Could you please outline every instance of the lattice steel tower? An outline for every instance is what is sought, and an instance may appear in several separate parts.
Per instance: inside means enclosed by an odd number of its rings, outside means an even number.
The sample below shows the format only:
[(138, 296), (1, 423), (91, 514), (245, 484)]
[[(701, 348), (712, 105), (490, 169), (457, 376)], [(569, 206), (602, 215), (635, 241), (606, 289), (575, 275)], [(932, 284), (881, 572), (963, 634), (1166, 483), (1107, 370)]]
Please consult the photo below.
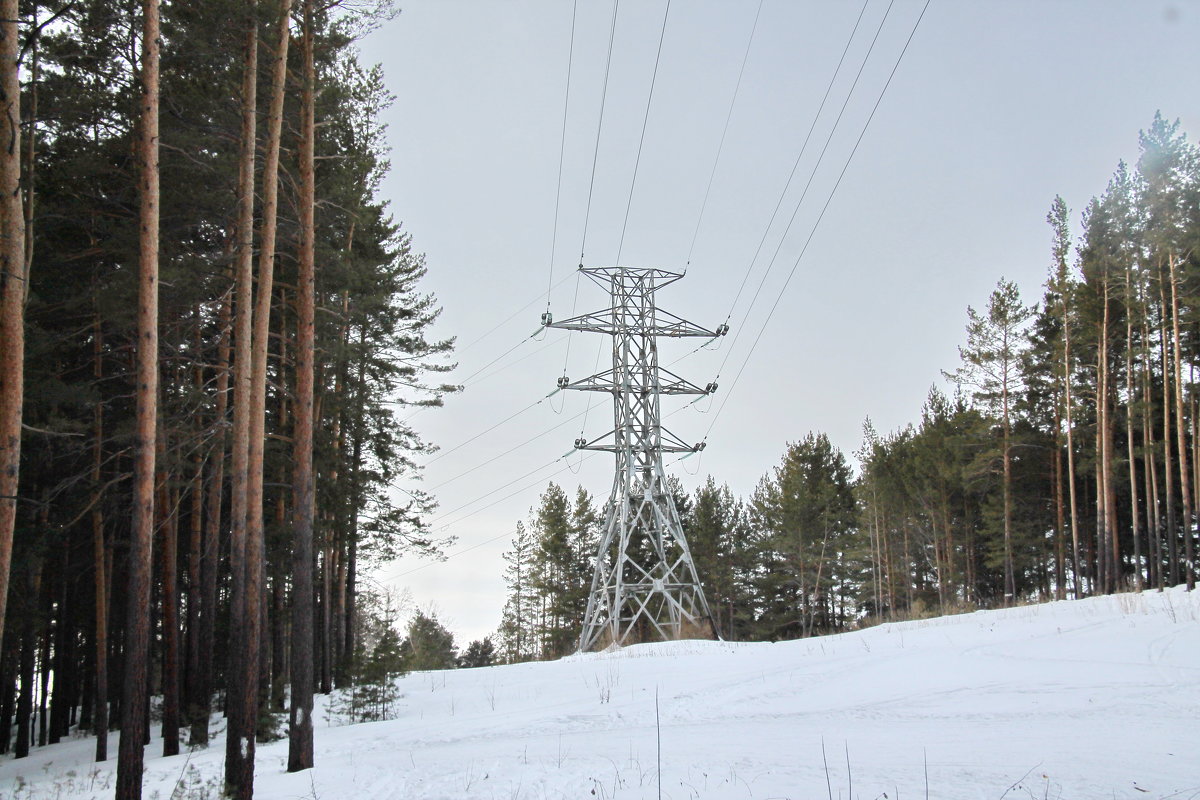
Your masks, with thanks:
[(611, 307), (554, 323), (548, 312), (543, 321), (547, 327), (612, 335), (612, 368), (578, 381), (559, 378), (559, 388), (611, 393), (614, 407), (614, 429), (594, 439), (578, 438), (576, 449), (615, 452), (615, 477), (598, 548), (590, 594), (579, 645), (581, 651), (650, 638), (677, 639), (690, 631), (718, 634), (702, 589), (662, 465), (663, 454), (699, 452), (704, 445), (688, 445), (661, 425), (661, 395), (707, 395), (716, 390), (715, 383), (701, 388), (658, 365), (657, 337), (717, 337), (728, 332), (727, 324), (710, 331), (655, 307), (655, 291), (683, 277), (680, 273), (654, 268), (610, 267), (580, 268), (581, 272), (611, 294)]

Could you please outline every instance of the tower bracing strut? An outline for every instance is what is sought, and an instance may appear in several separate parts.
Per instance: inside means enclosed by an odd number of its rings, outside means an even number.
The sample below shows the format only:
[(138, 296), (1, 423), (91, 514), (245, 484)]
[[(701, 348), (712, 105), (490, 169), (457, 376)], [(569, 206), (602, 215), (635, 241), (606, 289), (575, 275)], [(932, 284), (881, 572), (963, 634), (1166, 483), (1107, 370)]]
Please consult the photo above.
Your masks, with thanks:
[(715, 622), (707, 604), (663, 468), (663, 454), (690, 454), (703, 449), (703, 444), (689, 445), (662, 426), (661, 395), (708, 395), (717, 389), (714, 383), (702, 388), (659, 366), (657, 338), (716, 337), (728, 332), (727, 325), (711, 331), (655, 307), (655, 292), (684, 275), (659, 268), (608, 267), (580, 268), (581, 272), (610, 293), (611, 307), (557, 322), (545, 316), (546, 327), (609, 334), (612, 338), (612, 368), (577, 381), (559, 379), (560, 388), (611, 393), (613, 400), (613, 429), (598, 437), (577, 439), (575, 448), (615, 453), (615, 476), (596, 555), (592, 584), (578, 648), (582, 651), (652, 639), (674, 640), (688, 635), (717, 636)]

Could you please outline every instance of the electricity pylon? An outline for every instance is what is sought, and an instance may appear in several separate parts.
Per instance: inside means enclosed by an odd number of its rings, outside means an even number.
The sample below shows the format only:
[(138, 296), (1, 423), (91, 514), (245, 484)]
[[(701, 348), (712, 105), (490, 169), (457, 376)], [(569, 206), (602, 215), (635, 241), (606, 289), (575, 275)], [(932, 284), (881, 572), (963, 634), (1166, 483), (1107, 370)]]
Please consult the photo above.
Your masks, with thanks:
[(576, 449), (613, 452), (616, 458), (614, 482), (595, 562), (592, 584), (579, 645), (581, 651), (655, 637), (668, 641), (695, 632), (716, 637), (718, 633), (698, 577), (661, 462), (664, 454), (699, 452), (704, 444), (689, 445), (661, 426), (661, 395), (709, 395), (718, 388), (712, 383), (702, 388), (658, 365), (657, 338), (716, 337), (728, 332), (727, 324), (710, 331), (656, 307), (654, 293), (684, 275), (657, 268), (608, 267), (580, 268), (581, 272), (610, 293), (611, 307), (554, 323), (548, 312), (542, 320), (547, 327), (612, 335), (612, 368), (575, 382), (560, 377), (558, 388), (610, 393), (613, 397), (614, 427), (596, 439), (577, 438)]

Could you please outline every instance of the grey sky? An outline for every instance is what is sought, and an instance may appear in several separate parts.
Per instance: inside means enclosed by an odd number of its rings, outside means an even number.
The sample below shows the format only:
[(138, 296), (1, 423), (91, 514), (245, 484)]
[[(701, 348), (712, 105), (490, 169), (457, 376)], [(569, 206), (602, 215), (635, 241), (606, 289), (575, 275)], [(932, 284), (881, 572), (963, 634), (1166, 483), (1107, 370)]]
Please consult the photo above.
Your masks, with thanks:
[[(1046, 212), (1056, 192), (1065, 196), (1077, 231), (1080, 209), (1105, 186), (1119, 159), (1137, 160), (1137, 135), (1159, 108), (1193, 137), (1200, 133), (1195, 48), (1200, 38), (1200, 3), (1149, 0), (933, 1), (757, 347), (748, 355), (922, 8), (922, 0), (895, 0), (827, 152), (744, 326), (740, 324), (885, 11), (888, 0), (870, 0), (793, 183), (730, 321), (736, 328), (716, 352), (701, 351), (678, 363), (674, 370), (703, 385), (728, 355), (717, 397), (671, 416), (668, 425), (686, 441), (698, 441), (712, 425), (707, 451), (670, 469), (692, 487), (710, 473), (744, 497), (778, 461), (787, 442), (821, 430), (848, 454), (859, 446), (865, 417), (885, 432), (913, 421), (941, 370), (955, 368), (968, 304), (980, 306), (1001, 275), (1018, 282), (1027, 302), (1038, 300), (1050, 257)], [(576, 334), (568, 350), (562, 333), (522, 343), (537, 328), (553, 266), (552, 312), (560, 319), (572, 312), (601, 96), (612, 3), (579, 0), (556, 250), (550, 255), (572, 8), (570, 0), (410, 0), (401, 15), (363, 43), (363, 61), (383, 64), (396, 104), (388, 114), (393, 169), (382, 190), (429, 264), (426, 286), (445, 308), (437, 333), (459, 337), (457, 382), (516, 347), (441, 410), (420, 413), (411, 422), (446, 451), (546, 396), (563, 370), (578, 378), (593, 372), (602, 336)], [(620, 242), (664, 6), (660, 0), (626, 0), (620, 6), (586, 240), (586, 265), (625, 264), (683, 269), (758, 3), (754, 0), (675, 0), (671, 7), (624, 242)], [(725, 320), (862, 6), (860, 0), (765, 0), (687, 278), (662, 292), (661, 306), (708, 327)], [(551, 398), (428, 466), (423, 482), (442, 502), (435, 528), (459, 538), (451, 553), (476, 548), (432, 567), (407, 558), (377, 572), (379, 580), (410, 589), (418, 606), (434, 606), (465, 643), (495, 629), (503, 601), (501, 553), (555, 470), (578, 468), (552, 477), (571, 491), (581, 484), (603, 502), (610, 488), (611, 457), (559, 460), (578, 435), (589, 397), (576, 393)], [(604, 307), (607, 298), (585, 279), (578, 287), (578, 312)], [(607, 404), (594, 397), (586, 432), (598, 436), (612, 415)], [(484, 466), (478, 465), (560, 423), (560, 428)], [(692, 348), (664, 346), (664, 363)], [(472, 344), (532, 300), (525, 312)]]

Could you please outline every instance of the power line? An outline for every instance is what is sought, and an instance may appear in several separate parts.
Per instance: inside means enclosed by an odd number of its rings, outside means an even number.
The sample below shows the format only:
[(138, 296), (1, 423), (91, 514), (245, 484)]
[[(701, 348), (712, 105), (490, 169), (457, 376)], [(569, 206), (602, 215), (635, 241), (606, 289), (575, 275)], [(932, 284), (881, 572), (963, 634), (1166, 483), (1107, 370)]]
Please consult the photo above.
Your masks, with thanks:
[[(460, 473), (433, 486), (427, 488), (427, 492), (432, 492), (451, 483), (525, 447), (581, 417), (585, 420), (592, 407), (590, 403), (587, 408), (534, 435), (485, 461), (479, 463)], [(459, 445), (456, 449), (468, 443), (541, 403), (555, 393), (552, 393), (519, 411), (470, 440)], [(706, 398), (700, 397), (664, 415), (664, 420), (699, 402)]]
[(573, 60), (573, 51), (578, 0), (574, 0), (572, 14), (567, 76), (563, 107), (563, 118), (560, 143), (560, 153), (558, 165), (558, 173), (556, 189), (555, 208), (549, 271), (548, 286), (546, 296), (546, 307), (548, 312), (550, 305), (550, 296), (553, 286), (554, 262), (555, 258), (561, 196), (566, 131)]
[(468, 445), (506, 423), (546, 401), (560, 390), (556, 389), (548, 394), (480, 432), (461, 442), (452, 448), (440, 452), (427, 462), (424, 466), (429, 466), (446, 456)]
[[(483, 507), (472, 512), (468, 515), (450, 522), (441, 522), (449, 517), (515, 484), (525, 480), (531, 476), (563, 460), (575, 452), (572, 450), (553, 460), (533, 469), (486, 493), (443, 514), (431, 521), (431, 528), (436, 527), (440, 530), (444, 530), (489, 507), (495, 503)], [(510, 494), (494, 502), (499, 502), (514, 495)]]
[(560, 343), (566, 337), (561, 337), (558, 339), (546, 341), (542, 346), (520, 356), (490, 372), (476, 379), (469, 384), (463, 384), (464, 388), (477, 386), (483, 383), (534, 356)]
[(547, 435), (584, 415), (585, 412), (579, 412), (574, 415), (561, 421), (555, 425), (496, 455), (460, 473), (429, 488), (428, 491), (432, 492), (449, 484), (522, 448)]
[[(533, 354), (545, 348), (541, 348), (506, 365), (472, 383), (472, 379), (501, 359), (515, 351), (521, 345), (534, 338), (542, 331), (540, 327), (535, 333), (522, 339), (499, 356), (478, 369), (459, 384), (464, 388), (484, 381), (516, 364)], [(457, 354), (465, 352), (511, 321), (542, 299), (540, 293), (516, 311), (459, 350)], [(432, 406), (421, 405), (401, 421), (407, 422)], [(571, 276), (567, 275), (551, 288), (557, 288), (567, 281)], [(392, 405), (407, 405), (404, 401), (388, 402)]]
[[(526, 311), (541, 299), (541, 295), (539, 294), (503, 320), (477, 337), (456, 352), (460, 355), (475, 346), (475, 345), (491, 336), (491, 334)], [(557, 288), (570, 279), (571, 275), (569, 274), (550, 287), (552, 290)], [(476, 374), (483, 369), (482, 367)]]
[[(403, 572), (383, 578), (386, 581), (393, 581), (427, 568), (436, 563), (441, 563), (512, 535), (510, 530), (503, 533), (454, 552), (448, 555), (440, 561), (430, 561)], [(568, 467), (564, 466), (558, 470), (542, 477), (460, 518), (441, 526), (440, 530), (456, 525), (512, 497), (522, 493), (546, 480), (567, 471)], [(564, 455), (554, 461), (528, 473), (504, 486), (493, 491), (499, 491), (567, 457)], [(584, 461), (596, 454), (590, 453), (580, 460)], [(460, 510), (472, 504), (468, 503), (456, 510)], [(485, 495), (474, 502), (489, 495)]]
[[(619, 7), (619, 0), (614, 0), (611, 19), (599, 115), (594, 145), (593, 159), (586, 205), (579, 261), (579, 268), (583, 267), (584, 257), (591, 210), (602, 129), (615, 35), (615, 30)], [(580, 275), (577, 270), (574, 297), (572, 303), (571, 317), (576, 314), (580, 280)], [(567, 341), (565, 350), (563, 371), (565, 376), (570, 352), (573, 332), (568, 332)]]
[[(726, 323), (731, 318), (765, 242), (790, 187), (793, 179), (806, 151), (811, 137), (842, 67), (846, 56), (858, 30), (870, 0), (864, 0), (854, 26), (847, 40), (835, 69), (828, 83), (820, 104), (792, 167), (787, 180), (761, 237), (754, 254), (749, 262), (726, 318)], [(734, 340), (739, 336), (735, 330)]]
[(615, 33), (616, 22), (618, 13), (619, 0), (614, 0), (612, 17), (611, 17), (609, 37), (600, 110), (596, 133), (593, 158), (581, 245), (580, 266), (582, 266), (586, 247), (586, 240), (594, 187), (600, 141), (604, 115)]
[(805, 185), (789, 219), (747, 308), (734, 334), (734, 338), (718, 369), (719, 376), (730, 357), (744, 328), (744, 324), (754, 307), (769, 276), (811, 187), (816, 174), (820, 167), (831, 143), (838, 130), (845, 112), (893, 7), (895, 0), (890, 0), (871, 42), (821, 150), (811, 170)]
[(763, 0), (759, 0), (756, 14), (740, 67), (736, 84), (730, 103), (714, 161), (687, 256), (685, 267), (689, 266), (701, 226), (707, 204), (732, 117), (733, 112), (739, 92), (748, 58), (757, 28), (763, 5)]
[[(469, 507), (494, 494), (542, 470), (568, 458), (577, 451), (573, 450), (528, 472), (523, 475), (445, 513), (431, 521), (431, 528), (443, 519)], [(557, 476), (572, 468), (568, 465), (510, 493), (457, 519), (441, 524), (439, 530), (444, 531), (474, 516), (539, 484), (544, 480)], [(412, 569), (383, 579), (394, 580), (466, 553), (511, 535), (509, 531), (450, 554), (439, 562), (428, 562)], [(703, 399), (697, 398), (665, 415), (665, 419), (683, 411)], [(533, 437), (530, 441), (534, 440), (549, 433), (581, 415), (578, 414)], [(493, 461), (529, 443), (525, 442), (491, 459)], [(580, 464), (597, 454), (594, 450), (581, 457)], [(667, 466), (678, 463), (695, 453), (686, 453)], [(438, 487), (457, 479), (460, 475), (438, 485)]]
[(461, 385), (465, 386), (470, 384), (473, 379), (510, 354), (519, 348), (527, 342), (534, 339), (543, 332), (545, 326), (541, 326), (530, 334), (478, 369), (465, 378)]
[(652, 103), (665, 33), (666, 26), (670, 8), (671, 0), (666, 0), (655, 62), (642, 125), (628, 199), (617, 254), (615, 265), (620, 267), (620, 260), (638, 172), (650, 110)]
[(809, 246), (851, 163), (903, 59), (928, 8), (930, 0), (926, 0), (885, 83), (878, 96), (819, 214), (810, 231), (806, 240), (773, 304), (765, 317), (751, 346), (714, 416), (704, 437), (706, 441), (749, 361)]

